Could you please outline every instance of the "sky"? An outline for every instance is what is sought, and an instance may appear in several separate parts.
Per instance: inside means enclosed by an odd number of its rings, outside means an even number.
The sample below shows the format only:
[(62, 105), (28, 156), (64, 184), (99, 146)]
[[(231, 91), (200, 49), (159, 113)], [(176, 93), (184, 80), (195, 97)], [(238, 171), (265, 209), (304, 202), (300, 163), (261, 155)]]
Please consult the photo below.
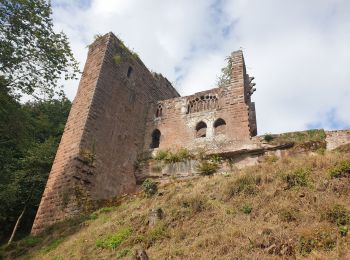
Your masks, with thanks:
[[(160, 73), (167, 77), (182, 96), (188, 95), (215, 87), (217, 79), (228, 55), (234, 50), (243, 49), (248, 74), (254, 76), (257, 90), (252, 98), (256, 105), (258, 130), (258, 134), (287, 132), (318, 128), (324, 128), (329, 130), (350, 128), (350, 0), (342, 0), (189, 0), (52, 0), (55, 30), (65, 32), (69, 38), (73, 52), (82, 69), (86, 60), (87, 46), (94, 40), (94, 35), (112, 32), (122, 39), (128, 47), (135, 51), (150, 70)], [(72, 100), (76, 93), (79, 81), (72, 81), (63, 82), (68, 97)]]

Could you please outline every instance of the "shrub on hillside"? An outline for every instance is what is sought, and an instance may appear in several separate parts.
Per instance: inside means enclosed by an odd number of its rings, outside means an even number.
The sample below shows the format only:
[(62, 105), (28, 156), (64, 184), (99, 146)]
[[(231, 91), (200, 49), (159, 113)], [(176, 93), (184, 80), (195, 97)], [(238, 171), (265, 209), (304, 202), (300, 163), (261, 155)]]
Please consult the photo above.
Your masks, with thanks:
[(216, 173), (219, 168), (219, 164), (216, 162), (206, 160), (202, 160), (197, 166), (197, 170), (199, 173), (199, 174), (207, 176)]
[(265, 134), (264, 136), (264, 140), (267, 142), (269, 142), (273, 140), (274, 138), (272, 134)]
[(346, 177), (350, 177), (350, 162), (349, 160), (345, 160), (340, 162), (333, 167), (331, 168), (329, 172), (331, 177), (334, 178)]
[(299, 253), (303, 256), (305, 256), (312, 252), (313, 250), (317, 250), (330, 251), (334, 249), (336, 245), (337, 241), (337, 237), (331, 229), (323, 227), (321, 227), (317, 229), (301, 235), (298, 241), (298, 249)]
[(284, 176), (283, 174), (283, 179), (285, 182), (287, 186), (286, 189), (289, 189), (297, 187), (304, 187), (308, 186), (309, 182), (309, 174), (310, 174), (309, 170), (308, 170), (301, 168), (286, 174)]
[(155, 182), (151, 179), (146, 179), (143, 183), (142, 185), (143, 189), (146, 194), (146, 195), (151, 196), (155, 195), (157, 193), (158, 189), (157, 183)]
[(337, 225), (339, 228), (340, 234), (343, 236), (347, 235), (348, 232), (350, 228), (350, 211), (345, 208), (344, 206), (337, 204), (326, 212), (326, 219), (330, 222)]
[(244, 205), (241, 209), (241, 211), (245, 214), (249, 215), (252, 211), (253, 209), (251, 205), (248, 204)]
[(234, 181), (227, 184), (225, 189), (224, 192), (227, 197), (230, 198), (236, 195), (242, 194), (247, 195), (252, 195), (256, 194), (257, 190), (257, 185), (260, 185), (261, 181), (261, 176), (245, 175), (238, 178)]

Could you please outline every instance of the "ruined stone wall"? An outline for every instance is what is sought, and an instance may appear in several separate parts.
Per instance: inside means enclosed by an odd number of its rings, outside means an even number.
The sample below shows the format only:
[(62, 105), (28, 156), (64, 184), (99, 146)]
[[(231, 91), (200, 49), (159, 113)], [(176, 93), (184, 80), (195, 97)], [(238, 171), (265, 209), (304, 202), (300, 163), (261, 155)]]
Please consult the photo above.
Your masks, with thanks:
[[(191, 150), (201, 148), (220, 151), (226, 149), (235, 149), (250, 145), (250, 137), (256, 135), (255, 105), (250, 100), (248, 76), (245, 70), (245, 66), (242, 51), (233, 52), (232, 82), (227, 86), (197, 93), (190, 96), (177, 98), (163, 101), (152, 104), (148, 112), (145, 139), (145, 150), (152, 150), (154, 139), (153, 137), (154, 131), (160, 130), (159, 149), (175, 149), (181, 147), (185, 147)], [(198, 137), (197, 125), (203, 121), (206, 125), (206, 130), (202, 130), (206, 137)], [(226, 124), (216, 127), (219, 119), (223, 119)]]
[(88, 56), (77, 94), (72, 107), (39, 208), (32, 230), (33, 235), (39, 233), (46, 227), (56, 222), (81, 213), (93, 206), (96, 200), (108, 198), (132, 191), (135, 187), (134, 162), (138, 154), (143, 150), (146, 118), (146, 114), (150, 103), (180, 96), (166, 79), (159, 74), (151, 74), (136, 55), (130, 52), (113, 34), (109, 33), (99, 39), (89, 47)]
[(350, 130), (340, 130), (336, 131), (326, 131), (326, 136), (327, 148), (328, 150), (332, 150), (337, 148), (340, 146), (350, 143)]

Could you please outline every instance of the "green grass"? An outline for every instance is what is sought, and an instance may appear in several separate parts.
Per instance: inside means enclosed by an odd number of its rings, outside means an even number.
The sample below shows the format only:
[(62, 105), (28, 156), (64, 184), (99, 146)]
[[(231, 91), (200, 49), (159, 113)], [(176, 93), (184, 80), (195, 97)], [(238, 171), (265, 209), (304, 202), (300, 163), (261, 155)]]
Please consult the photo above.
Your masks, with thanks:
[(331, 178), (350, 177), (350, 160), (345, 160), (338, 163), (329, 170), (329, 175), (330, 173)]
[(309, 185), (310, 183), (310, 172), (308, 169), (300, 168), (283, 175), (282, 177), (284, 181), (286, 184), (286, 189), (297, 188), (301, 187), (305, 187)]
[(63, 239), (57, 239), (55, 240), (54, 240), (51, 242), (46, 246), (41, 249), (41, 250), (43, 253), (47, 253), (56, 249), (63, 241)]
[[(271, 143), (278, 144), (276, 143), (291, 142), (297, 143), (318, 142), (324, 142), (326, 138), (326, 134), (324, 130), (322, 129), (313, 129), (315, 130), (310, 130), (298, 132), (294, 132), (286, 133), (274, 136), (271, 135), (273, 138), (268, 137)], [(268, 136), (271, 134), (267, 135)]]
[(116, 233), (106, 238), (96, 240), (96, 245), (97, 247), (114, 249), (118, 247), (123, 241), (129, 237), (132, 232), (132, 229), (130, 228), (122, 228)]

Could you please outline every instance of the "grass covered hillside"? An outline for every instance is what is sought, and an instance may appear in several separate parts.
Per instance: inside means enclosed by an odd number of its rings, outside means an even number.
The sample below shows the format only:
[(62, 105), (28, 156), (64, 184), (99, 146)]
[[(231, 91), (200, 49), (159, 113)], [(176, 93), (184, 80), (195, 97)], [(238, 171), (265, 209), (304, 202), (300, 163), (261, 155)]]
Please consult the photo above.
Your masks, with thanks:
[[(144, 192), (124, 198), (113, 206), (103, 208), (83, 218), (67, 221), (52, 228), (40, 237), (28, 237), (2, 249), (5, 258), (44, 259), (133, 259), (136, 249), (144, 248), (150, 259), (278, 259), (282, 257), (286, 259), (350, 259), (350, 153), (346, 150), (342, 152), (323, 152), (280, 159), (267, 157), (266, 162), (259, 165), (214, 176), (201, 177), (186, 181), (171, 180), (169, 184), (159, 187), (156, 194), (147, 196)], [(153, 186), (149, 182), (147, 187), (154, 191)]]

